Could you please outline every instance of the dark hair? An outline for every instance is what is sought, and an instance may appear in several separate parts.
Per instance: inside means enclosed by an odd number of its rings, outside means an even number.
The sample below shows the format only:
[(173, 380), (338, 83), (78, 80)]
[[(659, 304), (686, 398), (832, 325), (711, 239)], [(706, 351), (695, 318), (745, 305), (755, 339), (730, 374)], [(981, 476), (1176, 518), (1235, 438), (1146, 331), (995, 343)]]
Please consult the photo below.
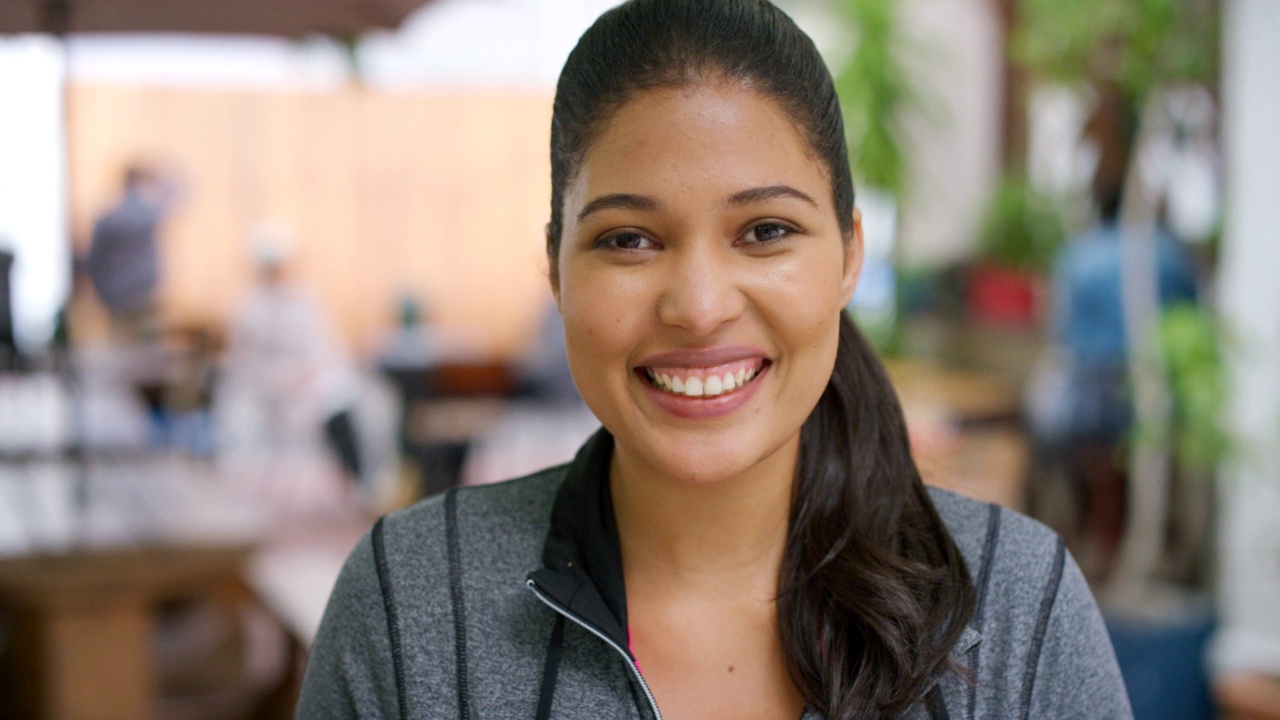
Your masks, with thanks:
[[(949, 653), (974, 610), (974, 588), (962, 556), (930, 500), (911, 457), (905, 424), (897, 397), (876, 354), (853, 323), (843, 314), (835, 367), (824, 394), (804, 424), (777, 605), (782, 645), (791, 678), (810, 706), (834, 720), (893, 716), (919, 699), (930, 678), (948, 664)], [(563, 219), (564, 194), (590, 145), (617, 108), (643, 90), (725, 80), (740, 82), (780, 104), (829, 173), (835, 210), (842, 230), (851, 237), (854, 194), (840, 109), (831, 76), (809, 38), (781, 11), (765, 0), (632, 0), (602, 15), (572, 51), (558, 81), (551, 132), (552, 204), (546, 245), (554, 282)]]

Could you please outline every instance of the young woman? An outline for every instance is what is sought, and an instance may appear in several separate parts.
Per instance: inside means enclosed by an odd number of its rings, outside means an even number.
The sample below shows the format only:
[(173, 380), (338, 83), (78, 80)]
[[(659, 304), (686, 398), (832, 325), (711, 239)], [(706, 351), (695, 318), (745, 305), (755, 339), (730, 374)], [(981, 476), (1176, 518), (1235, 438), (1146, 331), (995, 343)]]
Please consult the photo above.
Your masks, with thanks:
[(564, 718), (1122, 718), (1130, 713), (1113, 654), (1095, 605), (1075, 564), (1052, 533), (1021, 516), (923, 486), (912, 462), (899, 404), (878, 360), (843, 311), (856, 286), (863, 248), (838, 103), (829, 74), (808, 37), (766, 0), (633, 0), (601, 17), (573, 50), (558, 83), (552, 127), (552, 205), (546, 240), (552, 286), (564, 319), (568, 357), (581, 394), (603, 425), (572, 463), (500, 485), (455, 491), (384, 518), (354, 551), (336, 586), (306, 674), (299, 717)]

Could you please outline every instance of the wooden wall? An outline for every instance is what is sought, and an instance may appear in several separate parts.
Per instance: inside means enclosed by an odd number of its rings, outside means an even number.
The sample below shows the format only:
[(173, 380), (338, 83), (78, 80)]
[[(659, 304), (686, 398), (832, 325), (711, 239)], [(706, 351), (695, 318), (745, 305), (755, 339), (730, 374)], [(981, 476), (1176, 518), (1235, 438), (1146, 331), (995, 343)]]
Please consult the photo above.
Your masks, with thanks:
[(408, 291), (427, 303), (445, 332), (499, 356), (511, 356), (525, 346), (548, 302), (542, 234), (550, 195), (548, 149), (551, 97), (542, 95), (487, 93), (393, 94), (354, 87), (328, 92), (265, 92), (192, 90), (79, 84), (69, 93), (73, 230), (83, 251), (95, 216), (115, 202), (123, 166), (137, 158), (156, 159), (177, 171), (183, 192), (162, 231), (163, 305), (170, 320), (223, 324), (253, 281), (248, 232), (264, 219), (288, 226), (296, 238), (295, 274), (322, 302), (355, 350), (367, 352), (394, 321), (396, 299)]

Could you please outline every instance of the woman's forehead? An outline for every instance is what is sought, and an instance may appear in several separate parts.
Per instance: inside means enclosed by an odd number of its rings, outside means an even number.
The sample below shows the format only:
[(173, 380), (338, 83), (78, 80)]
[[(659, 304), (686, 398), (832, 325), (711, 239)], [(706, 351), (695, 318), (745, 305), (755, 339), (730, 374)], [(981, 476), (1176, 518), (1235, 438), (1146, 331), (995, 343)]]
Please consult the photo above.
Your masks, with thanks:
[(652, 191), (675, 192), (714, 183), (743, 187), (783, 184), (804, 186), (806, 192), (830, 199), (829, 174), (790, 115), (777, 101), (740, 83), (719, 82), (680, 87), (648, 89), (632, 96), (614, 112), (589, 144), (566, 199), (571, 205), (576, 196), (585, 202), (589, 196), (610, 192), (643, 192), (648, 185)]

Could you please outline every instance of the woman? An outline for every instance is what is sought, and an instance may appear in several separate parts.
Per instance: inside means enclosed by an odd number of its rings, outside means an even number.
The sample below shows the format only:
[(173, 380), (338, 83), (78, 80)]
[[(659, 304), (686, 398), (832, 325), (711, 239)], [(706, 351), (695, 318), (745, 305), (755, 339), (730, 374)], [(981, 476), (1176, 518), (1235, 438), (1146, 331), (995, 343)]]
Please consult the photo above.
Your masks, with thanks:
[(504, 484), (449, 493), (383, 519), (353, 553), (333, 593), (304, 684), (299, 717), (642, 718), (1125, 717), (1130, 713), (1102, 622), (1077, 568), (1049, 532), (1020, 516), (924, 487), (910, 457), (901, 411), (879, 362), (843, 312), (856, 284), (863, 249), (838, 104), (829, 74), (809, 39), (766, 0), (634, 0), (601, 16), (570, 55), (558, 84), (552, 127), (552, 205), (546, 240), (552, 286), (564, 319), (567, 353), (580, 393), (604, 426), (569, 464)]

